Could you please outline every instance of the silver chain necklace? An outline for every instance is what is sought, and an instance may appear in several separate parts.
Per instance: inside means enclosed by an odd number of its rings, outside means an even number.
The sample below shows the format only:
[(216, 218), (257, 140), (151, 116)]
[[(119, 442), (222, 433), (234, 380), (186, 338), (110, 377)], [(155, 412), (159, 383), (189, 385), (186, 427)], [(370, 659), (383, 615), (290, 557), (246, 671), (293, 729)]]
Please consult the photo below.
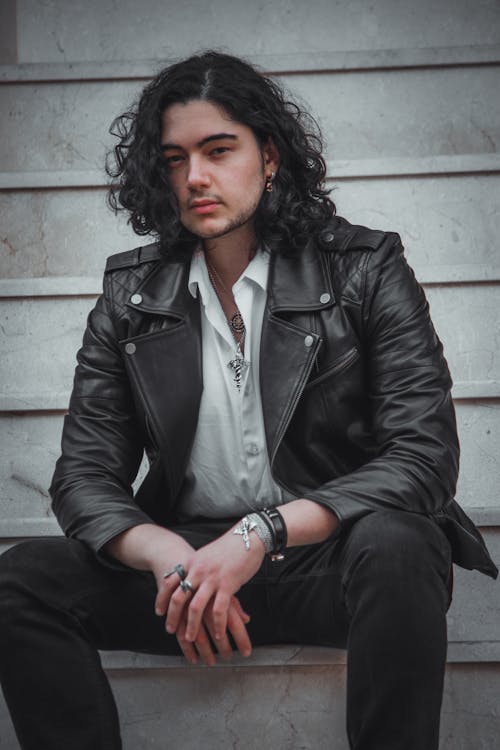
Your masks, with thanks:
[[(235, 302), (236, 312), (229, 318), (223, 313), (236, 344), (236, 350), (235, 357), (227, 363), (233, 374), (233, 381), (238, 391), (240, 391), (244, 372), (250, 363), (244, 357), (242, 347), (244, 344), (246, 329), (242, 315), (238, 307)], [(220, 304), (224, 312), (219, 288), (216, 278), (218, 279), (221, 289), (229, 297), (234, 299), (232, 294), (228, 291), (216, 269), (207, 262), (206, 263), (209, 277)]]

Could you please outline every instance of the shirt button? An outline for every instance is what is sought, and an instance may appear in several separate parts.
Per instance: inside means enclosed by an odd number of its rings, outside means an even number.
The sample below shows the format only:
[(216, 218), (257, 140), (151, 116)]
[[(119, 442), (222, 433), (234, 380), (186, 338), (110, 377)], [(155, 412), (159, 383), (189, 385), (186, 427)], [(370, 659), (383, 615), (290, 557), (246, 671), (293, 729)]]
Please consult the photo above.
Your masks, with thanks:
[(141, 304), (143, 300), (143, 298), (141, 294), (137, 293), (131, 296), (130, 300), (132, 304), (137, 305)]
[(309, 335), (307, 335), (304, 340), (304, 343), (307, 348), (309, 348), (313, 345), (314, 341), (314, 340), (313, 336)]
[(323, 293), (320, 298), (320, 303), (325, 304), (329, 302), (331, 298), (329, 293)]
[(259, 447), (255, 444), (250, 444), (248, 447), (248, 452), (252, 455), (257, 455), (259, 452)]
[(136, 350), (136, 345), (133, 343), (127, 343), (125, 346), (125, 352), (130, 355), (135, 354)]

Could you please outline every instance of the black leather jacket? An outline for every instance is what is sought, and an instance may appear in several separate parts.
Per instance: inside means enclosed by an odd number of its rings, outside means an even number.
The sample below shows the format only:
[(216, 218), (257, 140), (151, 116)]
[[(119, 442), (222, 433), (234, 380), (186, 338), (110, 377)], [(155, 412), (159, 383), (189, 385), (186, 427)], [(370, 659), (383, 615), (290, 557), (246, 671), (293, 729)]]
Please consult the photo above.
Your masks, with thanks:
[[(476, 528), (454, 501), (459, 452), (448, 368), (430, 319), (424, 294), (404, 258), (401, 242), (397, 234), (366, 230), (335, 216), (316, 241), (310, 240), (299, 258), (272, 257), (261, 343), (261, 389), (266, 438), (274, 479), (296, 497), (306, 497), (334, 510), (344, 528), (372, 510), (391, 508), (430, 515), (444, 528), (452, 544), (454, 561), (496, 576), (496, 569)], [(115, 535), (136, 524), (152, 521), (167, 525), (175, 519), (175, 506), (195, 432), (202, 385), (200, 307), (187, 288), (189, 263), (164, 263), (155, 244), (110, 257), (104, 279), (104, 292), (91, 313), (78, 359), (69, 413), (65, 418), (62, 446), (51, 487), (54, 510), (65, 533), (80, 539), (97, 551)], [(151, 468), (134, 499), (131, 487), (145, 448)]]

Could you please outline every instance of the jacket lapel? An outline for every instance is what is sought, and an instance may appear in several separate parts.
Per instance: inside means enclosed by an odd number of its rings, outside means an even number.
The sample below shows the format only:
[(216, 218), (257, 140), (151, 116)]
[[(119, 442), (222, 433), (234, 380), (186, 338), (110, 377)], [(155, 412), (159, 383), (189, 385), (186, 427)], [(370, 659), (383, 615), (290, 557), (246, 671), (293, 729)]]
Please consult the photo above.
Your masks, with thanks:
[(163, 457), (169, 486), (174, 498), (180, 488), (195, 432), (202, 389), (201, 330), (199, 303), (191, 296), (188, 287), (189, 264), (163, 264), (136, 290), (135, 297), (141, 303), (128, 305), (147, 314), (163, 318), (159, 327), (139, 336), (121, 342), (126, 360), (136, 382), (149, 421), (153, 440), (157, 443)]
[[(193, 298), (188, 289), (189, 263), (160, 265), (135, 292), (141, 296), (141, 304), (129, 306), (166, 319), (160, 329), (120, 342), (125, 351), (128, 343), (134, 343), (134, 354), (126, 358), (142, 399), (165, 462), (170, 489), (175, 497), (181, 485), (195, 432), (203, 384), (202, 378), (201, 328), (199, 302)], [(315, 331), (315, 313), (335, 304), (332, 285), (322, 253), (309, 244), (297, 259), (273, 255), (270, 264), (267, 305), (263, 323), (260, 358), (260, 379), (263, 413), (268, 452), (272, 465), (283, 436), (292, 417), (322, 342), (320, 335)]]
[(272, 258), (268, 287), (268, 304), (263, 324), (261, 345), (260, 378), (262, 405), (268, 451), (272, 467), (279, 446), (292, 417), (322, 342), (315, 329), (315, 313), (333, 305), (335, 301), (330, 277), (322, 254), (310, 243), (298, 258), (289, 258), (279, 255)]

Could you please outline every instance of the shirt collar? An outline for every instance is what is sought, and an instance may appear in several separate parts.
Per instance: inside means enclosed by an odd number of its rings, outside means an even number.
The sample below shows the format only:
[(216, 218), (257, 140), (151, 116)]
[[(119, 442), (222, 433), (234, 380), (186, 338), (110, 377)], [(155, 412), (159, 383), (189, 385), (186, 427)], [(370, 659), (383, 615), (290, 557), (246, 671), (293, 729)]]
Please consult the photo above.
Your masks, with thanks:
[[(193, 254), (191, 261), (188, 283), (188, 290), (195, 299), (199, 290), (202, 299), (206, 304), (209, 303), (213, 293), (213, 289), (209, 278), (204, 253), (200, 247)], [(259, 249), (242, 274), (236, 283), (238, 286), (244, 279), (248, 279), (254, 282), (265, 292), (267, 291), (269, 264), (270, 260), (270, 253)]]

